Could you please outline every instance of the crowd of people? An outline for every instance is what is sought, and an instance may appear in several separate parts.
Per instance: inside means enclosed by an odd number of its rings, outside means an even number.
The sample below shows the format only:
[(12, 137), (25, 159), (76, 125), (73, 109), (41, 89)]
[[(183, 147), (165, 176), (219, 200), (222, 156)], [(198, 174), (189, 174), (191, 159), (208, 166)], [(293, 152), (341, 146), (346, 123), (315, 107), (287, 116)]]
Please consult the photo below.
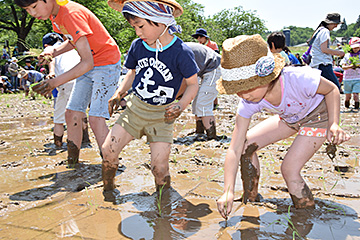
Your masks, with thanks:
[[(254, 183), (252, 189), (244, 189), (247, 193), (245, 201), (259, 201), (258, 188), (260, 169), (256, 151), (270, 144), (297, 134), (290, 149), (284, 158), (281, 169), (291, 197), (296, 208), (312, 208), (316, 205), (312, 194), (300, 173), (302, 168), (312, 157), (325, 141), (336, 144), (349, 140), (349, 136), (339, 126), (340, 104), (340, 85), (333, 72), (332, 55), (345, 56), (344, 52), (329, 48), (330, 33), (340, 22), (340, 14), (329, 14), (314, 32), (310, 67), (292, 67), (303, 65), (300, 56), (294, 56), (285, 45), (285, 35), (279, 31), (269, 35), (266, 42), (260, 35), (240, 36), (223, 41), (221, 55), (217, 44), (211, 40), (205, 28), (199, 28), (192, 36), (198, 43), (186, 43), (173, 34), (182, 31), (175, 19), (183, 13), (183, 7), (174, 0), (150, 1), (108, 0), (110, 7), (120, 12), (134, 29), (138, 38), (133, 41), (127, 53), (123, 69), (120, 60), (121, 54), (116, 43), (96, 16), (84, 6), (72, 1), (60, 6), (55, 0), (14, 0), (16, 4), (23, 8), (31, 15), (43, 20), (51, 19), (55, 33), (44, 36), (43, 43), (45, 50), (39, 55), (39, 63), (49, 65), (49, 73), (45, 77), (26, 64), (20, 71), (15, 57), (8, 68), (10, 78), (9, 83), (26, 90), (30, 83), (40, 82), (31, 89), (44, 96), (48, 96), (57, 88), (62, 99), (57, 104), (55, 126), (67, 125), (67, 160), (69, 167), (79, 167), (80, 151), (87, 119), (85, 115), (87, 109), (90, 126), (95, 136), (102, 162), (103, 194), (104, 200), (117, 204), (121, 203), (120, 192), (116, 187), (115, 178), (122, 149), (131, 141), (146, 136), (151, 152), (151, 170), (154, 176), (156, 191), (166, 191), (171, 185), (169, 158), (173, 136), (173, 123), (191, 102), (196, 122), (195, 134), (206, 134), (206, 140), (217, 140), (214, 112), (217, 94), (237, 94), (240, 98), (231, 142), (225, 158), (224, 193), (217, 202), (220, 214), (226, 219), (231, 211), (234, 198), (234, 188), (240, 160), (245, 157), (250, 158), (254, 174), (250, 176)], [(343, 58), (344, 80), (345, 106), (350, 107), (350, 94), (358, 92), (360, 78), (359, 65), (349, 64), (350, 58), (359, 57), (360, 41), (356, 38), (349, 43), (353, 51)], [(252, 115), (263, 110), (276, 114), (248, 130)], [(127, 104), (111, 130), (105, 122), (121, 104), (127, 95)], [(57, 148), (62, 146), (63, 131), (54, 131), (54, 141)], [(66, 54), (74, 54), (72, 61), (65, 60)], [(358, 94), (355, 98), (355, 108), (359, 107)], [(17, 73), (11, 73), (11, 69), (16, 69)]]

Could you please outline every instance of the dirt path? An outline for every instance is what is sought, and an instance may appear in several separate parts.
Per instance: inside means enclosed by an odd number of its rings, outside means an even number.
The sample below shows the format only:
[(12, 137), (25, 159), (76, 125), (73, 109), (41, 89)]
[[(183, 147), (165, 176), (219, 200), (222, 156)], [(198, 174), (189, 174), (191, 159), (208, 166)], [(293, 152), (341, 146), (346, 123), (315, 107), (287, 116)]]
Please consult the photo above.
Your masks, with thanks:
[[(78, 169), (68, 169), (63, 163), (67, 155), (63, 150), (49, 152), (46, 144), (52, 142), (52, 101), (43, 99), (30, 100), (18, 95), (0, 95), (0, 239), (184, 239), (292, 239), (294, 235), (309, 239), (360, 239), (360, 222), (358, 216), (360, 212), (360, 177), (359, 173), (360, 141), (359, 113), (350, 111), (341, 112), (342, 126), (351, 134), (352, 139), (338, 148), (335, 158), (331, 161), (325, 151), (324, 145), (301, 172), (315, 197), (316, 209), (312, 211), (301, 211), (291, 208), (292, 204), (280, 172), (280, 164), (291, 143), (292, 138), (271, 145), (259, 152), (261, 167), (259, 190), (264, 199), (259, 203), (240, 206), (242, 202), (236, 202), (227, 222), (222, 219), (216, 209), (216, 200), (223, 191), (223, 162), (230, 140), (235, 118), (237, 96), (223, 96), (219, 97), (220, 107), (216, 112), (217, 133), (224, 137), (217, 141), (194, 141), (193, 132), (196, 125), (189, 107), (175, 123), (175, 131), (170, 162), (173, 189), (164, 193), (160, 202), (156, 194), (153, 177), (148, 167), (150, 157), (148, 144), (143, 140), (132, 141), (123, 151), (116, 179), (116, 183), (122, 195), (122, 204), (116, 206), (102, 201), (101, 160), (91, 132), (92, 148), (82, 148), (80, 158), (84, 165)], [(236, 198), (240, 198), (242, 191), (241, 177), (238, 173), (236, 189)], [(255, 116), (252, 125), (268, 116), (264, 113)], [(114, 123), (119, 112), (108, 121), (110, 125)]]

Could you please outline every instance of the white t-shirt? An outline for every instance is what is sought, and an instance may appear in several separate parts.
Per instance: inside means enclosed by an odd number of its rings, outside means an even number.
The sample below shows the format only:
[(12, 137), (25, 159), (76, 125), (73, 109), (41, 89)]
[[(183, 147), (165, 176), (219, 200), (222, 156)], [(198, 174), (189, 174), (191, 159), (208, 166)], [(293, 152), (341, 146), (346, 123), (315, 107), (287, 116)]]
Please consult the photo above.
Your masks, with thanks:
[(318, 31), (319, 32), (316, 37), (313, 43), (310, 53), (312, 57), (310, 65), (311, 67), (316, 68), (321, 64), (327, 65), (330, 64), (332, 65), (333, 60), (331, 54), (327, 54), (321, 51), (321, 44), (328, 40), (328, 46), (329, 48), (330, 40), (330, 32), (327, 28), (323, 27), (320, 27)]

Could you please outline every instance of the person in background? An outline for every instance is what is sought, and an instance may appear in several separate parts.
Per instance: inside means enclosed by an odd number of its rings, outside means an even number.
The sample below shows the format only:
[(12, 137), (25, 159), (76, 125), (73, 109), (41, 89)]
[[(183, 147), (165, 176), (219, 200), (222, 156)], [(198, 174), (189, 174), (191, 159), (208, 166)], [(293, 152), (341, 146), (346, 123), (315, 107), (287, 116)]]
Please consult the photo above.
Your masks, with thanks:
[(301, 65), (305, 65), (304, 64), (299, 53), (296, 53), (295, 56)]
[(35, 70), (26, 70), (22, 68), (19, 71), (18, 77), (21, 85), (20, 87), (25, 90), (25, 97), (27, 97), (29, 93), (30, 89), (30, 85), (40, 82), (44, 79), (44, 75), (41, 73)]
[(31, 59), (27, 58), (26, 60), (25, 58), (25, 64), (24, 69), (27, 70), (35, 70), (35, 67), (31, 65)]
[(350, 39), (349, 44), (351, 48), (350, 52), (345, 54), (345, 55), (341, 62), (344, 72), (343, 77), (343, 83), (345, 96), (345, 100), (344, 104), (346, 108), (350, 108), (351, 93), (353, 95), (354, 103), (354, 109), (359, 109), (359, 104), (360, 82), (360, 37), (354, 37)]
[[(66, 123), (65, 118), (65, 113), (66, 107), (70, 97), (76, 78), (59, 86), (53, 90), (53, 97), (57, 96), (56, 97), (56, 102), (54, 105), (54, 131), (53, 129), (54, 137), (54, 143), (57, 148), (61, 148), (63, 146), (64, 124)], [(59, 76), (72, 68), (77, 65), (80, 61), (80, 57), (75, 49), (74, 49), (55, 57), (52, 61), (48, 63), (49, 73), (46, 77), (48, 79), (53, 78)], [(49, 33), (44, 35), (42, 41), (44, 49), (44, 52), (50, 51), (54, 48), (60, 45), (64, 42), (63, 38), (57, 33)], [(83, 117), (83, 128), (82, 147), (90, 143), (86, 113)], [(71, 136), (72, 132), (71, 132), (66, 133)], [(57, 90), (55, 94), (54, 90)]]
[(19, 51), (18, 46), (15, 46), (13, 50), (12, 57), (17, 57), (19, 55)]
[(289, 59), (290, 63), (290, 65), (299, 65), (300, 63), (296, 57), (294, 57), (296, 56), (292, 54), (290, 50), (286, 45), (283, 50), (284, 50), (284, 51), (287, 55)]
[(108, 101), (115, 92), (118, 85), (121, 70), (120, 53), (119, 49), (115, 41), (94, 13), (77, 2), (69, 1), (64, 5), (59, 5), (56, 0), (14, 0), (15, 4), (26, 10), (30, 15), (39, 19), (44, 20), (50, 19), (52, 23), (55, 32), (63, 34), (67, 39), (60, 45), (56, 47), (51, 51), (41, 53), (38, 60), (41, 65), (49, 60), (75, 48), (80, 56), (81, 60), (78, 64), (68, 71), (54, 78), (45, 80), (39, 84), (33, 87), (33, 90), (43, 95), (49, 95), (53, 89), (71, 80), (76, 79), (67, 107), (65, 115), (67, 126), (67, 131), (73, 133), (67, 138), (68, 167), (78, 167), (82, 137), (82, 125), (84, 113), (90, 105), (88, 114), (90, 126), (94, 133), (101, 154), (101, 147), (109, 131), (106, 120), (110, 118), (108, 107)]
[(19, 71), (19, 67), (17, 63), (17, 61), (18, 61), (16, 57), (12, 57), (10, 63), (8, 67), (8, 73), (9, 71), (11, 85), (13, 86), (15, 92), (19, 86), (19, 84), (22, 85), (19, 82), (18, 75)]
[(314, 35), (317, 34), (312, 45), (310, 53), (312, 57), (310, 63), (310, 67), (315, 68), (321, 70), (321, 75), (336, 85), (341, 93), (342, 93), (341, 87), (337, 77), (335, 75), (333, 69), (333, 55), (336, 55), (342, 57), (346, 54), (340, 50), (331, 49), (330, 46), (331, 40), (330, 36), (330, 32), (334, 29), (341, 23), (340, 18), (340, 14), (336, 13), (329, 13), (326, 17), (319, 25), (314, 32), (312, 36), (316, 36)]
[(286, 38), (283, 32), (272, 32), (267, 38), (267, 42), (271, 52), (274, 53), (280, 53), (281, 55), (285, 60), (286, 65), (290, 65), (290, 61), (288, 55), (284, 52)]
[(199, 86), (198, 92), (192, 103), (192, 111), (195, 116), (196, 122), (196, 132), (200, 137), (205, 131), (207, 140), (217, 139), (216, 130), (216, 123), (213, 111), (214, 107), (213, 107), (215, 98), (216, 98), (218, 93), (216, 89), (216, 81), (220, 78), (221, 74), (220, 66), (221, 56), (210, 48), (198, 43), (186, 42), (186, 45), (190, 47), (194, 54), (196, 62), (200, 70), (197, 74)]
[(216, 42), (210, 40), (210, 38), (207, 34), (207, 31), (203, 28), (197, 28), (195, 34), (190, 35), (194, 38), (201, 44), (206, 46), (214, 50), (215, 52), (220, 53), (219, 50), (218, 46)]
[(0, 76), (0, 91), (2, 94), (5, 93), (13, 93), (12, 90), (12, 86), (9, 80), (6, 76)]

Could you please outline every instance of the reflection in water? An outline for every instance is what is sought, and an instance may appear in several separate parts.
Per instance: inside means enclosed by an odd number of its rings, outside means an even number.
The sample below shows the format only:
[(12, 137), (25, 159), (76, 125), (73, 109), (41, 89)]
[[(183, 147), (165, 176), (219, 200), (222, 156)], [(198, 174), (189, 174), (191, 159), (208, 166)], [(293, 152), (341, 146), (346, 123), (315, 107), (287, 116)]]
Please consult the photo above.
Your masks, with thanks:
[[(138, 215), (133, 215), (124, 219), (118, 226), (118, 230), (121, 235), (133, 239), (162, 239), (166, 240), (177, 239), (184, 239), (196, 233), (201, 228), (201, 223), (198, 218), (206, 216), (212, 212), (207, 204), (201, 203), (203, 204), (194, 205), (185, 199), (177, 192), (171, 188), (162, 193), (161, 199), (161, 216), (159, 215), (158, 204), (158, 192), (151, 195), (143, 195), (134, 202), (134, 206), (141, 210), (146, 209)], [(134, 200), (134, 196), (130, 199)]]

